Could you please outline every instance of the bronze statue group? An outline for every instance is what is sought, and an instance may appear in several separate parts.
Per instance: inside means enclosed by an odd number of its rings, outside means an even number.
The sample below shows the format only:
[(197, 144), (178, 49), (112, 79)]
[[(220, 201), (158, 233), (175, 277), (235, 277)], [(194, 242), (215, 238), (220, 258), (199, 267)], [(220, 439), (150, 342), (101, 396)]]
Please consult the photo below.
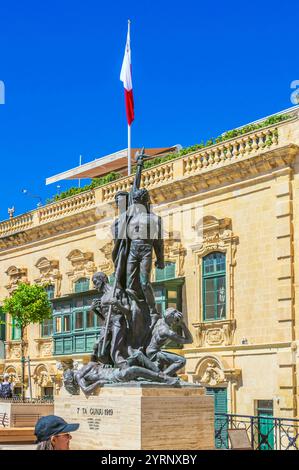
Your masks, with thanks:
[(72, 361), (62, 363), (65, 388), (72, 394), (78, 394), (81, 390), (88, 396), (101, 385), (134, 382), (151, 382), (162, 383), (173, 386), (180, 386), (181, 382), (176, 374), (185, 364), (185, 360), (182, 356), (162, 349), (170, 341), (179, 344), (192, 343), (192, 336), (184, 321), (182, 313), (173, 308), (168, 308), (161, 317), (156, 306), (154, 293), (150, 280), (154, 252), (156, 256), (155, 266), (159, 269), (164, 269), (164, 250), (162, 224), (161, 218), (151, 211), (149, 193), (145, 188), (140, 189), (142, 169), (145, 155), (142, 151), (137, 157), (137, 168), (131, 193), (119, 192), (114, 197), (119, 214), (112, 226), (114, 245), (112, 256), (115, 271), (113, 287), (109, 283), (108, 277), (102, 272), (94, 273), (93, 284), (99, 295), (93, 302), (91, 309), (100, 318), (102, 326), (89, 363), (76, 371)]

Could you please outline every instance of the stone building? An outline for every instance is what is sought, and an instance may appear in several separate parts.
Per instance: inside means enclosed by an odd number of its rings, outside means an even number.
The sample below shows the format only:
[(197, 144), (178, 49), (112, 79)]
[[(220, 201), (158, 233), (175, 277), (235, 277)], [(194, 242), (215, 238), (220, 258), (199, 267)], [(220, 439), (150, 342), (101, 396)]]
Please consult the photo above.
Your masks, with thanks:
[[(185, 375), (190, 382), (202, 382), (215, 397), (217, 411), (253, 415), (264, 409), (270, 414), (280, 417), (298, 417), (299, 271), (299, 109), (294, 106), (285, 120), (173, 159), (145, 171), (141, 183), (149, 188), (155, 212), (163, 216), (165, 224), (165, 257), (168, 262), (164, 271), (152, 270), (157, 303), (161, 311), (173, 305), (182, 310), (193, 334), (194, 342), (180, 350), (187, 360)], [(28, 327), (26, 333), (26, 356), (30, 356), (32, 386), (34, 397), (57, 393), (61, 385), (61, 376), (56, 366), (57, 362), (71, 356), (80, 363), (87, 361), (98, 331), (97, 319), (88, 311), (93, 295), (90, 276), (99, 269), (112, 276), (113, 268), (110, 256), (112, 247), (109, 229), (114, 216), (112, 209), (115, 192), (129, 189), (133, 177), (123, 177), (106, 185), (42, 207), (0, 223), (0, 300), (13, 292), (19, 282), (46, 283), (53, 306), (53, 320)], [(5, 358), (0, 360), (0, 373), (6, 371), (13, 375), (18, 387), (21, 373), (19, 330), (8, 317), (5, 331), (0, 330), (5, 343)]]

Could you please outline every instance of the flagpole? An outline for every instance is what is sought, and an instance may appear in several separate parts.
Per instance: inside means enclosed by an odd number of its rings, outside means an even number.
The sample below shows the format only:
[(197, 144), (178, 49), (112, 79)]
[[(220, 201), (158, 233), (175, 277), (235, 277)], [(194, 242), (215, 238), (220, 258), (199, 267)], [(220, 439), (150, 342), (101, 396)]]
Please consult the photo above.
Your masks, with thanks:
[(131, 127), (132, 126), (128, 125), (128, 176), (132, 175), (131, 174)]
[[(131, 125), (128, 125), (128, 176), (132, 175), (131, 174)], [(128, 18), (128, 33), (130, 39), (130, 21)]]

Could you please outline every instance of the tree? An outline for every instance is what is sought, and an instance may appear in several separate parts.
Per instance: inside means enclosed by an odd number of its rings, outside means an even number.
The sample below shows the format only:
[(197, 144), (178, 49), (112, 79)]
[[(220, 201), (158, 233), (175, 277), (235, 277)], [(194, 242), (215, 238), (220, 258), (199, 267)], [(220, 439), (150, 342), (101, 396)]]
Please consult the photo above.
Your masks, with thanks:
[(25, 380), (25, 360), (24, 351), (25, 347), (24, 336), (24, 331), (27, 326), (32, 323), (40, 323), (43, 321), (52, 317), (51, 305), (49, 301), (45, 286), (35, 284), (31, 285), (22, 283), (18, 285), (18, 287), (12, 294), (12, 295), (4, 300), (2, 309), (6, 313), (11, 315), (15, 321), (16, 326), (20, 327), (21, 333), (21, 350), (22, 372), (22, 397), (24, 400), (25, 394), (24, 382)]

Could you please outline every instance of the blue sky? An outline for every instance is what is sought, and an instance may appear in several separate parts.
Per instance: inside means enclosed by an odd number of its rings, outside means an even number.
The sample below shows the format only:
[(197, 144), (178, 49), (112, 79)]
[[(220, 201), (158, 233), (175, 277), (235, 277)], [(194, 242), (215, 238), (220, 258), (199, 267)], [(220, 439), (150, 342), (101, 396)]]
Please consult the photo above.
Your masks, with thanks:
[[(297, 52), (298, 36), (298, 2), (253, 1), (249, 3), (230, 1), (203, 2), (198, 0), (123, 1), (103, 2), (98, 0), (22, 1), (15, 0), (1, 4), (0, 27), (0, 79), (5, 83), (6, 103), (0, 107), (1, 202), (0, 219), (8, 219), (7, 208), (15, 205), (16, 215), (35, 208), (37, 200), (21, 193), (23, 187), (45, 200), (57, 191), (56, 185), (45, 187), (45, 178), (78, 165), (79, 154), (83, 154), (83, 163), (126, 147), (127, 132), (122, 83), (118, 80), (124, 51), (128, 18), (132, 20), (131, 37), (135, 117), (132, 129), (132, 146), (160, 147), (178, 143), (187, 146), (216, 136), (224, 131), (292, 106), (290, 83), (299, 79)], [(61, 191), (75, 183), (61, 182)]]

